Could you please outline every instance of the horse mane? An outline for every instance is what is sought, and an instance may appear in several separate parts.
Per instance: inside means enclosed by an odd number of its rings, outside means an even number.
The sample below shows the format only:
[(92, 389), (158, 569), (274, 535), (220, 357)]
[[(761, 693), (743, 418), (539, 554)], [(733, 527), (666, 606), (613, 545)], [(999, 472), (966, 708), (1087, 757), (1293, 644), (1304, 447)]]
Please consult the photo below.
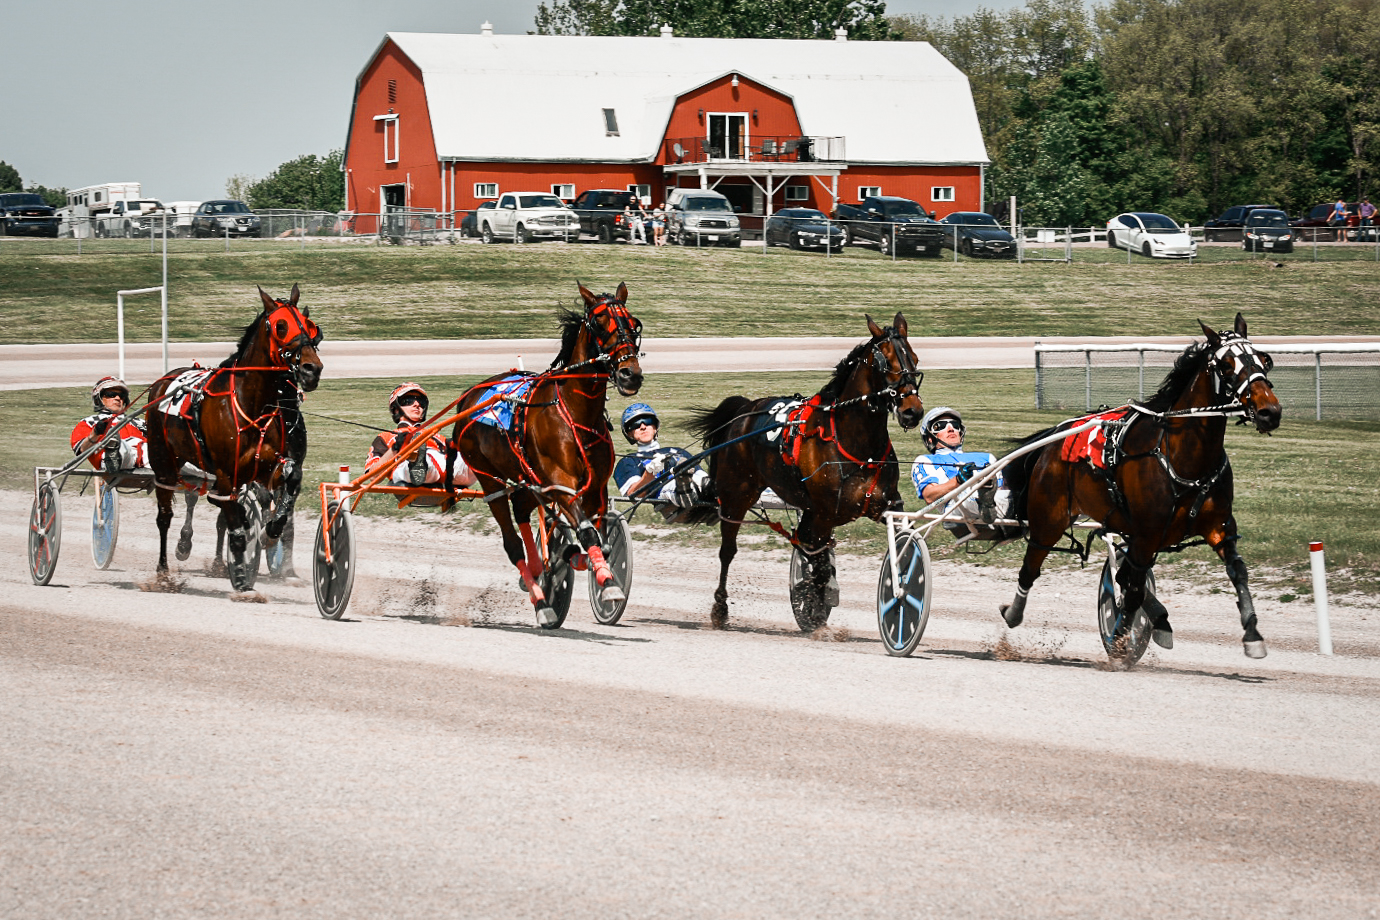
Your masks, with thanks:
[(549, 369), (556, 369), (565, 366), (571, 362), (578, 337), (584, 324), (585, 314), (568, 308), (561, 308), (556, 315), (561, 329), (561, 345), (558, 354), (551, 364)]
[(850, 377), (856, 365), (866, 350), (878, 340), (871, 339), (857, 345), (837, 365), (830, 380), (819, 392), (821, 399), (826, 402), (832, 402), (839, 398)]
[(234, 366), (239, 359), (243, 356), (254, 338), (257, 327), (264, 314), (262, 311), (258, 316), (245, 327), (234, 352), (219, 365), (220, 369)]
[(1206, 344), (1196, 342), (1189, 345), (1178, 358), (1156, 392), (1139, 404), (1152, 411), (1161, 412), (1169, 410), (1178, 398), (1202, 370), (1209, 354)]

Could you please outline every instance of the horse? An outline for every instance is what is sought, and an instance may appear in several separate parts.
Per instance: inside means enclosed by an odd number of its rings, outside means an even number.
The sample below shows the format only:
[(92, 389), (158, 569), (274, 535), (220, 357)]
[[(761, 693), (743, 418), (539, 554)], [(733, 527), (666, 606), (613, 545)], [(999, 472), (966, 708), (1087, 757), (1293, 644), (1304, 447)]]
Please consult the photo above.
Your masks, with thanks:
[[(1109, 439), (1109, 470), (1098, 470), (1086, 462), (1065, 459), (1058, 442), (1019, 458), (1004, 473), (1013, 495), (1013, 515), (1027, 521), (1027, 544), (1014, 601), (999, 608), (1008, 626), (1021, 624), (1028, 595), (1046, 557), (1079, 515), (1086, 515), (1126, 538), (1125, 558), (1116, 575), (1124, 596), (1121, 609), (1134, 612), (1144, 608), (1152, 624), (1154, 641), (1165, 649), (1174, 644), (1167, 609), (1146, 592), (1146, 578), (1160, 551), (1179, 549), (1187, 538), (1198, 537), (1219, 555), (1236, 592), (1246, 656), (1265, 658), (1266, 645), (1258, 630), (1245, 565), (1236, 547), (1239, 534), (1233, 512), (1233, 475), (1223, 442), (1228, 417), (1238, 416), (1267, 435), (1280, 425), (1282, 410), (1267, 375), (1274, 362), (1249, 341), (1245, 319), (1238, 313), (1232, 330), (1215, 332), (1199, 320), (1206, 341), (1186, 347), (1156, 393), (1142, 403), (1130, 403)], [(1070, 422), (1025, 438), (1027, 443), (1076, 423)], [(1132, 625), (1133, 615), (1116, 626), (1119, 640)]]
[(837, 602), (835, 569), (828, 553), (835, 528), (864, 516), (880, 522), (885, 511), (902, 509), (897, 458), (889, 436), (887, 413), (892, 412), (903, 429), (914, 429), (924, 414), (918, 390), (923, 377), (907, 338), (907, 320), (898, 312), (891, 326), (883, 328), (867, 317), (871, 339), (858, 345), (838, 363), (831, 379), (809, 402), (783, 397), (750, 398), (732, 395), (714, 408), (696, 410), (687, 426), (710, 454), (710, 483), (705, 493), (716, 505), (691, 516), (691, 523), (721, 523), (720, 576), (711, 611), (711, 626), (722, 629), (727, 623), (727, 573), (737, 550), (737, 536), (747, 514), (767, 487), (802, 513), (790, 542), (812, 563), (806, 565), (808, 586), (804, 611), (797, 611), (798, 624), (807, 632), (823, 625)]
[[(462, 416), (454, 428), (453, 442), (483, 488), (492, 514), (502, 534), (505, 552), (517, 569), (542, 626), (559, 621), (538, 581), (544, 565), (531, 531), (530, 515), (540, 504), (567, 520), (586, 552), (602, 601), (613, 602), (625, 599), (604, 556), (596, 520), (602, 520), (608, 508), (608, 483), (616, 459), (605, 410), (609, 382), (624, 396), (636, 395), (643, 381), (640, 359), (641, 323), (626, 310), (627, 285), (620, 283), (615, 294), (597, 295), (578, 285), (586, 309), (582, 312), (563, 309), (557, 314), (562, 333), (560, 351), (546, 372), (519, 377), (526, 395), (511, 398), (514, 408), (511, 428), (482, 423), (482, 405), (493, 403), (490, 385), (514, 380), (514, 374), (500, 374), (473, 387), (461, 399), (455, 411)], [(515, 516), (522, 536), (513, 529)]]
[[(205, 471), (215, 479), (207, 499), (220, 509), (227, 523), (231, 584), (240, 591), (253, 581), (244, 560), (247, 543), (244, 512), (237, 500), (242, 486), (255, 482), (284, 497), (295, 479), (300, 489), (301, 464), (293, 459), (295, 440), (305, 447), (305, 437), (292, 433), (292, 426), (302, 424), (294, 409), (288, 413), (281, 404), (283, 388), (310, 393), (319, 383), (322, 365), (316, 350), (323, 336), (305, 308), (298, 310), (299, 288), (294, 284), (288, 301), (276, 300), (259, 288), (263, 310), (244, 330), (235, 352), (193, 386), (185, 411), (154, 409), (148, 416), (149, 458), (157, 489), (160, 547), (158, 573), (167, 573), (167, 536), (172, 517), (172, 494), (179, 488), (180, 472), (185, 463)], [(154, 403), (171, 394), (173, 407), (184, 400), (170, 391), (179, 377), (198, 368), (178, 368), (156, 381), (150, 393)], [(283, 499), (265, 528), (270, 538), (279, 538), (290, 519), (291, 502)], [(178, 546), (179, 559), (190, 552), (190, 509)]]

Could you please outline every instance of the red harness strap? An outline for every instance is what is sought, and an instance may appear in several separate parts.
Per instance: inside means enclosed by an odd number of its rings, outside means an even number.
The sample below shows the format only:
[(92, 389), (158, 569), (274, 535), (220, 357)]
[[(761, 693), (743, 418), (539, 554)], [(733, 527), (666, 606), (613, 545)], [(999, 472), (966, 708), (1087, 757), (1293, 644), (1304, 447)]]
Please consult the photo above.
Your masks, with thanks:
[[(867, 516), (879, 483), (881, 473), (894, 451), (889, 440), (885, 457), (880, 460), (862, 460), (849, 453), (837, 436), (835, 414), (830, 407), (824, 407), (819, 394), (799, 405), (788, 414), (785, 431), (781, 439), (782, 462), (798, 470), (803, 442), (809, 436), (827, 443), (831, 442), (842, 456), (862, 469), (873, 473), (862, 506), (862, 515)], [(827, 416), (828, 421), (827, 428), (820, 416)]]

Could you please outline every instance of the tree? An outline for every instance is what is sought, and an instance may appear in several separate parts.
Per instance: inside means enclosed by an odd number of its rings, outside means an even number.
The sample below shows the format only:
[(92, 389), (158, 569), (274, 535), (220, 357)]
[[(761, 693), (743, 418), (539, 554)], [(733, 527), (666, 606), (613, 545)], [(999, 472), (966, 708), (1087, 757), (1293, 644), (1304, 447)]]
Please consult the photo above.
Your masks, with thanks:
[(305, 155), (280, 165), (268, 176), (254, 183), (247, 189), (248, 202), (253, 209), (271, 209), (294, 208), (333, 212), (341, 211), (344, 206), (344, 180), (341, 166), (344, 151), (337, 149), (322, 157)]
[(250, 187), (258, 181), (252, 176), (245, 174), (235, 174), (226, 180), (225, 193), (226, 198), (234, 200), (248, 201)]
[(890, 40), (898, 37), (885, 16), (885, 0), (552, 0), (544, 2), (539, 4), (535, 22), (537, 34), (650, 36), (658, 34), (662, 25), (670, 25), (679, 36), (730, 38), (833, 39), (837, 28), (845, 28), (852, 40)]
[(23, 184), (20, 176), (16, 169), (4, 161), (0, 161), (0, 193), (9, 192), (18, 192), (23, 190)]
[(65, 207), (67, 203), (67, 195), (68, 189), (64, 187), (58, 188), (51, 188), (41, 185), (32, 185), (27, 188), (28, 192), (42, 196), (47, 204), (55, 208)]

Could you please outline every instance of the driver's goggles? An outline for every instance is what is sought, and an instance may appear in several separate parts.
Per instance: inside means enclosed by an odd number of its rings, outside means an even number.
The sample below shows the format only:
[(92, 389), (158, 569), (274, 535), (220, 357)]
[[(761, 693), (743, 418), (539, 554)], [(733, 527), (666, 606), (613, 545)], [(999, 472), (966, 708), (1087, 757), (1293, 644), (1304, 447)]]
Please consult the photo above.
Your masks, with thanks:
[(122, 389), (112, 389), (101, 390), (99, 394), (101, 399), (119, 398), (123, 401), (129, 401), (126, 392)]
[(425, 410), (428, 406), (428, 401), (426, 397), (413, 394), (407, 394), (398, 398), (397, 403), (398, 407), (406, 407), (415, 404), (419, 404)]
[(937, 419), (930, 424), (929, 429), (930, 433), (937, 434), (948, 428), (952, 428), (961, 433), (965, 430), (962, 423), (950, 418), (945, 417)]

